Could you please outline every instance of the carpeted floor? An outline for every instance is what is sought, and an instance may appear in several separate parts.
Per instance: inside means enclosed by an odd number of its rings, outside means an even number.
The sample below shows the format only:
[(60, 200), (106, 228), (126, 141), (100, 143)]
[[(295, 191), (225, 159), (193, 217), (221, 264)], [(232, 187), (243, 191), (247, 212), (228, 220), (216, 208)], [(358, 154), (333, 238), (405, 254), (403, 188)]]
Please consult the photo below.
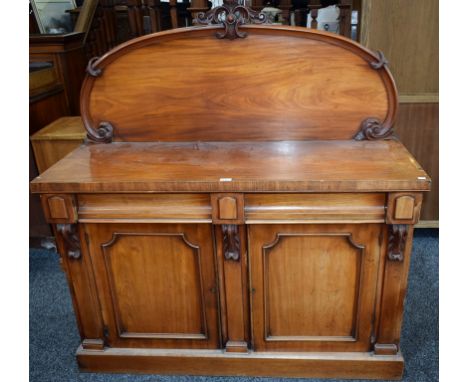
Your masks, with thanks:
[[(126, 381), (139, 382), (159, 381), (164, 382), (186, 381), (203, 382), (242, 382), (307, 381), (304, 379), (220, 377), (163, 376), (153, 375), (120, 375), (79, 373), (74, 357), (74, 353), (80, 342), (65, 277), (59, 266), (58, 255), (52, 251), (31, 249), (30, 257), (30, 382), (70, 382), (74, 381), (91, 382), (122, 382)], [(418, 382), (427, 382), (438, 381), (438, 230), (416, 230), (411, 266), (408, 295), (407, 295), (401, 348), (407, 363), (403, 381)], [(330, 382), (335, 380), (306, 379), (311, 382), (326, 381)]]

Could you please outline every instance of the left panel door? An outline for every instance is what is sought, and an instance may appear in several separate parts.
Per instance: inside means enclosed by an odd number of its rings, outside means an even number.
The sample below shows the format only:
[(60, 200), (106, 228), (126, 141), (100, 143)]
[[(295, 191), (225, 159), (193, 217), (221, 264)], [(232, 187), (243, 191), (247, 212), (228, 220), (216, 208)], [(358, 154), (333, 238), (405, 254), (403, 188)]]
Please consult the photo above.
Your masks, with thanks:
[(96, 280), (107, 337), (107, 346), (118, 347), (189, 348), (215, 349), (219, 347), (218, 305), (216, 275), (211, 224), (97, 224), (93, 223), (84, 225)]

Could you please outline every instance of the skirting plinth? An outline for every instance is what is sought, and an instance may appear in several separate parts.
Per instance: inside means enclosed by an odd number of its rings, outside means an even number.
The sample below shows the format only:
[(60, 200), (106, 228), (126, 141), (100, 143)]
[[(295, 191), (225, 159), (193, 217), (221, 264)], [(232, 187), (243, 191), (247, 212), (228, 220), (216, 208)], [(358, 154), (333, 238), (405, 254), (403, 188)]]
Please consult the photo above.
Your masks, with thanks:
[(396, 380), (401, 379), (404, 365), (402, 354), (377, 356), (372, 353), (339, 353), (335, 352), (325, 353), (262, 353), (255, 352), (245, 353), (231, 353), (218, 350), (171, 350), (149, 349), (106, 348), (102, 350), (86, 350), (80, 346), (77, 351), (77, 358), (80, 369), (87, 372), (144, 373), (188, 375), (245, 376), (288, 377), (340, 378), (353, 379), (389, 379)]

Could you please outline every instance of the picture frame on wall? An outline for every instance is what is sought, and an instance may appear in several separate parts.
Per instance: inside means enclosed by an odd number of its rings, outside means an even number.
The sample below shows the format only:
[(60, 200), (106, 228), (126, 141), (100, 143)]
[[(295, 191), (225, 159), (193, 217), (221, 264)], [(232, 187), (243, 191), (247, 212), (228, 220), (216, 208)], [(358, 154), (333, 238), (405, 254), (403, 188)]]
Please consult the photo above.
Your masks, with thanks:
[(73, 24), (70, 15), (67, 11), (76, 8), (76, 4), (75, 0), (30, 0), (31, 5), (37, 22), (40, 33), (45, 34), (56, 34), (72, 32), (73, 30)]

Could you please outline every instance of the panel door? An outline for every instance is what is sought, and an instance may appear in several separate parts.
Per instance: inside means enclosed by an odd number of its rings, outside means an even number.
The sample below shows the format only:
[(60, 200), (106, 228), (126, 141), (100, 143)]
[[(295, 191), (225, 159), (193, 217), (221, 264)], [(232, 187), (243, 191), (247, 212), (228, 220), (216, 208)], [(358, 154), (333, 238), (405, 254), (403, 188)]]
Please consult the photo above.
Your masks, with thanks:
[(251, 275), (251, 291), (253, 332), (252, 336), (254, 349), (260, 351), (366, 351), (370, 350), (380, 255), (379, 240), (381, 226), (377, 224), (333, 225), (270, 224), (248, 226)]
[(207, 224), (85, 224), (91, 256), (103, 314), (104, 323), (107, 328), (107, 345), (113, 347), (201, 348), (219, 348), (217, 290), (211, 226)]

